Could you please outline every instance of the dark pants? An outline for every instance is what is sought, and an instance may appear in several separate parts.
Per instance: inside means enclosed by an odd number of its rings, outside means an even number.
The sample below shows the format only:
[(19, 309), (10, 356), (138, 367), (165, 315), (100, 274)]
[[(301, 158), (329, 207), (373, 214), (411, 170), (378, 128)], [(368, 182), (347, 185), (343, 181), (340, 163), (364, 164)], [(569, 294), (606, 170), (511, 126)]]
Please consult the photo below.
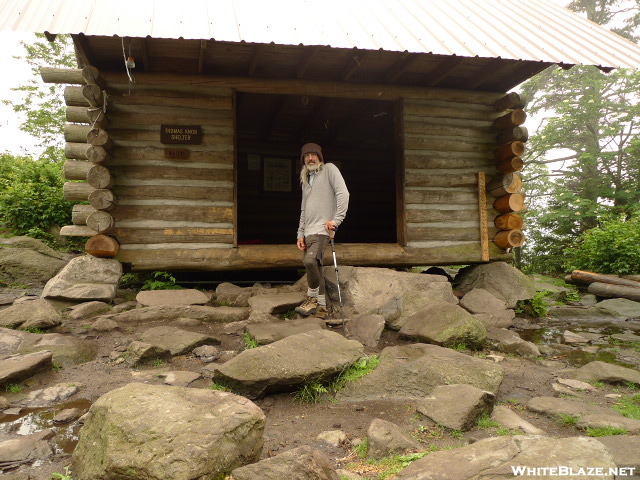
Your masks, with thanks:
[(319, 288), (319, 295), (325, 295), (325, 285), (322, 268), (322, 265), (324, 253), (329, 237), (325, 235), (311, 235), (306, 237), (305, 238), (306, 248), (304, 256), (304, 264), (306, 268), (308, 285), (311, 289)]

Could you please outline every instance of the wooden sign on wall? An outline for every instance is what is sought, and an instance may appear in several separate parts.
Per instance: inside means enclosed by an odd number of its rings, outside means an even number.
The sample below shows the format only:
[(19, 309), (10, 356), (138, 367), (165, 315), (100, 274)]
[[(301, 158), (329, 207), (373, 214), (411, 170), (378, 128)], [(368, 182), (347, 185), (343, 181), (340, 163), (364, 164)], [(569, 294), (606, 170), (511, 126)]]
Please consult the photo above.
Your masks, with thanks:
[(161, 125), (161, 144), (176, 144), (199, 145), (202, 140), (202, 128), (198, 125)]

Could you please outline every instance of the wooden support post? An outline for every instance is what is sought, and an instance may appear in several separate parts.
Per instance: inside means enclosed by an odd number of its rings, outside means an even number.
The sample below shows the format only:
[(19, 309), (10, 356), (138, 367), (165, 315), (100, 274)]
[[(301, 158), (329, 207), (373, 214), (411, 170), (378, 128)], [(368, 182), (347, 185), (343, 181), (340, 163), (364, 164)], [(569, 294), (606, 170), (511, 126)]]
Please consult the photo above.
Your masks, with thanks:
[(489, 244), (488, 219), (486, 191), (486, 174), (483, 172), (478, 172), (478, 199), (480, 219), (480, 229), (481, 251), (481, 261), (486, 262), (490, 261)]
[(94, 235), (85, 243), (85, 251), (89, 254), (98, 257), (115, 257), (118, 253), (120, 249), (118, 241), (112, 237), (104, 235)]

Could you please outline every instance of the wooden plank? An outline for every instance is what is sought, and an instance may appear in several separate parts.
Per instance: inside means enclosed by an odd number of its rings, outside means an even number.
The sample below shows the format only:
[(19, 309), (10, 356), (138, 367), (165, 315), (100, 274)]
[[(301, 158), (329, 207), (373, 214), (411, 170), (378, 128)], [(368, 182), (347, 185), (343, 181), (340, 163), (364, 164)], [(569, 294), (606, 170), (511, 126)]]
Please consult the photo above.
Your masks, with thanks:
[(117, 225), (122, 220), (151, 220), (193, 222), (220, 223), (229, 223), (233, 221), (232, 209), (228, 207), (202, 206), (192, 205), (165, 205), (161, 206), (153, 205), (119, 205), (112, 213)]
[(411, 204), (416, 204), (420, 205), (433, 204), (458, 205), (475, 204), (477, 201), (477, 193), (475, 191), (457, 191), (430, 189), (431, 190), (409, 189), (405, 189), (405, 199), (407, 206)]
[(117, 227), (110, 233), (118, 239), (121, 244), (144, 244), (167, 243), (216, 243), (233, 244), (233, 229), (198, 227), (147, 228), (137, 228), (139, 229)]
[[(178, 270), (182, 269), (210, 271), (221, 271), (253, 269), (293, 268), (301, 266), (300, 252), (295, 245), (241, 245), (236, 248), (221, 248), (216, 244), (211, 244), (211, 248), (149, 248), (139, 249), (134, 245), (122, 247), (116, 258), (120, 261), (131, 265), (133, 271), (154, 270)], [(336, 244), (337, 255), (343, 265), (364, 266), (373, 266), (386, 265), (392, 267), (407, 267), (419, 265), (447, 265), (463, 263), (476, 263), (480, 253), (480, 243), (442, 245), (426, 248), (404, 247), (398, 244), (341, 244)], [(491, 260), (513, 261), (513, 254), (506, 254), (496, 247), (491, 247)], [(325, 264), (329, 265), (332, 261), (330, 254), (325, 256)]]
[(175, 166), (155, 166), (151, 165), (147, 167), (141, 166), (113, 166), (109, 169), (116, 178), (137, 179), (157, 179), (180, 180), (217, 181), (224, 181), (233, 182), (234, 174), (231, 169), (209, 168), (191, 168)]
[[(439, 241), (458, 242), (479, 242), (478, 224), (471, 226), (457, 227), (453, 223), (451, 227), (415, 227), (409, 224), (407, 228), (409, 242)], [(479, 260), (476, 257), (476, 262)]]
[[(136, 86), (148, 85), (158, 89), (162, 87), (168, 90), (180, 85), (182, 88), (197, 87), (201, 89), (210, 88), (230, 88), (244, 92), (275, 94), (321, 96), (343, 98), (369, 98), (379, 100), (397, 100), (401, 98), (417, 98), (437, 100), (445, 100), (476, 104), (491, 105), (504, 94), (499, 93), (476, 91), (418, 87), (409, 87), (352, 82), (337, 83), (333, 81), (236, 77), (226, 77), (222, 75), (205, 76), (201, 75), (187, 75), (164, 73), (142, 73), (136, 73)], [(118, 72), (101, 72), (110, 87), (126, 90), (128, 82), (125, 74)]]
[(180, 186), (156, 185), (115, 185), (112, 190), (116, 196), (124, 201), (132, 198), (144, 200), (149, 199), (167, 200), (172, 199), (194, 200), (205, 199), (211, 201), (218, 201), (233, 202), (233, 188), (208, 187), (192, 186), (188, 187)]
[(445, 222), (454, 222), (467, 221), (475, 215), (475, 210), (469, 209), (442, 209), (426, 208), (428, 209), (407, 208), (406, 213), (407, 222), (412, 223)]
[(405, 183), (406, 187), (462, 187), (476, 185), (477, 182), (475, 173), (454, 174), (436, 174), (426, 171), (422, 172), (412, 171), (407, 171), (406, 174)]
[(478, 202), (480, 218), (479, 224), (480, 230), (481, 254), (481, 261), (486, 262), (490, 261), (489, 246), (489, 231), (487, 205), (486, 184), (486, 174), (483, 172), (478, 172), (477, 176), (478, 188)]

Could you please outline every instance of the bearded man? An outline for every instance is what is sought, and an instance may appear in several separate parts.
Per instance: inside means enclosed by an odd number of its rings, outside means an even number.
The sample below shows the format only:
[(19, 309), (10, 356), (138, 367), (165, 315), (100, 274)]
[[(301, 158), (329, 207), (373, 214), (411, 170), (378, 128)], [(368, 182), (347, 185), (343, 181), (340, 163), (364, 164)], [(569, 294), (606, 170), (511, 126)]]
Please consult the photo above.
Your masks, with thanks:
[(326, 304), (325, 285), (322, 267), (324, 251), (330, 240), (329, 234), (333, 234), (343, 221), (348, 210), (349, 194), (345, 182), (338, 168), (332, 163), (324, 163), (321, 147), (314, 143), (306, 143), (301, 150), (301, 161), (303, 165), (300, 176), (302, 191), (301, 213), (297, 235), (297, 247), (304, 252), (304, 264), (306, 268), (308, 284), (307, 299), (294, 310), (305, 316), (311, 315), (324, 319), (328, 314)]

